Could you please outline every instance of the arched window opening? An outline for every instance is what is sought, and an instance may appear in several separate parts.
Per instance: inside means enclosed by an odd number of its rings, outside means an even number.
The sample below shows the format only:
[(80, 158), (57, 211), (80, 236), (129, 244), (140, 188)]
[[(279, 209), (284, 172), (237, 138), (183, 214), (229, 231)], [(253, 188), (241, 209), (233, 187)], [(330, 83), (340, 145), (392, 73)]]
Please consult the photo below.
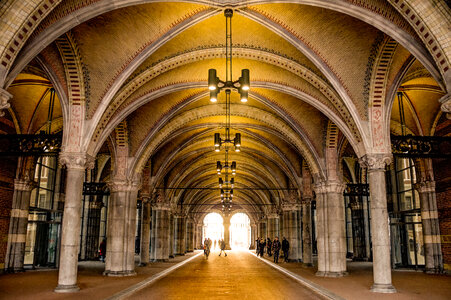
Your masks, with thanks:
[(242, 248), (243, 249), (249, 249), (251, 240), (251, 233), (250, 220), (246, 213), (237, 213), (232, 216), (231, 221), (231, 225), (230, 231), (231, 237), (230, 237), (232, 249)]
[(205, 238), (210, 238), (212, 241), (212, 247), (215, 248), (219, 248), (219, 240), (224, 238), (224, 232), (223, 219), (221, 215), (217, 213), (210, 213), (205, 216), (204, 221), (203, 232), (203, 236), (202, 243)]

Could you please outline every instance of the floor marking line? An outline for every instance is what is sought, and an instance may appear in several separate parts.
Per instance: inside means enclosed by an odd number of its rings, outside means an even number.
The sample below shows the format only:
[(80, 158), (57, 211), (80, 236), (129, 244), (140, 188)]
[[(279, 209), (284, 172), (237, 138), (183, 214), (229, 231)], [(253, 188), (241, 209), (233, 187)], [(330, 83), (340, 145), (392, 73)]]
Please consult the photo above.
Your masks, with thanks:
[(152, 276), (134, 285), (115, 294), (107, 299), (110, 300), (116, 300), (123, 299), (131, 295), (144, 288), (165, 276), (179, 268), (185, 264), (196, 258), (201, 255), (203, 255), (203, 251), (200, 252), (189, 258), (171, 267)]
[(306, 287), (310, 289), (321, 296), (327, 298), (327, 299), (340, 300), (345, 300), (345, 298), (343, 298), (337, 295), (321, 286), (294, 273), (274, 263), (269, 261), (266, 259), (258, 257), (253, 251), (249, 251), (249, 253), (279, 271), (283, 273), (289, 277), (297, 281)]

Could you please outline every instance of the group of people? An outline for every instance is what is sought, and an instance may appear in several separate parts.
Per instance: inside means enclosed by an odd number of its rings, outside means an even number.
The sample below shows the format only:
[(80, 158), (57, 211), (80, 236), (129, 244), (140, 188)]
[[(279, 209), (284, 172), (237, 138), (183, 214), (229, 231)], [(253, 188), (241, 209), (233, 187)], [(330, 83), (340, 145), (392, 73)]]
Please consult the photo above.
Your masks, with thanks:
[[(209, 238), (205, 238), (203, 245), (204, 253), (204, 254), (207, 260), (208, 258), (208, 257), (210, 253), (212, 244), (212, 240)], [(219, 248), (220, 246), (220, 251), (219, 255), (220, 257), (223, 252), (225, 257), (228, 254), (225, 252), (226, 244), (224, 240), (222, 239), (221, 238), (218, 242)], [(216, 247), (216, 239), (214, 242), (214, 246)]]
[(284, 262), (288, 262), (289, 249), (290, 247), (288, 240), (284, 236), (282, 242), (280, 242), (278, 237), (275, 237), (274, 242), (269, 238), (266, 239), (258, 237), (256, 241), (256, 250), (257, 256), (263, 257), (265, 251), (270, 258), (274, 254), (274, 262), (278, 264), (280, 249), (283, 252)]

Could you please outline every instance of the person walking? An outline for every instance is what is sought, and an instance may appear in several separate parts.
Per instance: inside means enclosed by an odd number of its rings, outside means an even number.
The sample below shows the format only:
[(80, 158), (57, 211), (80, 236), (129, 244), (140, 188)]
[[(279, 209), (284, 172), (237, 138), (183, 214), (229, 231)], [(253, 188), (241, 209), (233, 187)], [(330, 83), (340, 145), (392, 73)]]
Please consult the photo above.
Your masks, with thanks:
[(217, 245), (217, 240), (214, 240), (214, 248), (212, 249), (216, 249)]
[(100, 261), (105, 262), (106, 252), (106, 239), (103, 239), (101, 243), (100, 242), (99, 251)]
[(274, 263), (278, 263), (279, 256), (279, 252), (281, 248), (281, 244), (278, 237), (275, 237), (275, 239), (272, 244), (272, 248), (274, 257)]
[(259, 255), (259, 251), (260, 241), (260, 237), (257, 237), (256, 242), (256, 251), (257, 257)]
[(259, 253), (260, 257), (263, 257), (265, 248), (266, 246), (266, 242), (264, 238), (263, 237), (260, 241), (259, 248)]
[(267, 241), (267, 253), (270, 258), (272, 255), (272, 242), (270, 238), (268, 236)]
[(204, 243), (204, 255), (207, 260), (208, 260), (208, 259), (210, 252), (210, 244), (207, 238), (205, 238)]
[(226, 244), (224, 240), (223, 239), (219, 241), (220, 247), (220, 251), (219, 256), (221, 256), (221, 253), (224, 252), (225, 256), (226, 257), (227, 257), (227, 253), (225, 252)]
[(288, 262), (289, 249), (290, 247), (288, 240), (284, 237), (283, 236), (282, 246), (282, 250), (284, 254), (284, 262)]

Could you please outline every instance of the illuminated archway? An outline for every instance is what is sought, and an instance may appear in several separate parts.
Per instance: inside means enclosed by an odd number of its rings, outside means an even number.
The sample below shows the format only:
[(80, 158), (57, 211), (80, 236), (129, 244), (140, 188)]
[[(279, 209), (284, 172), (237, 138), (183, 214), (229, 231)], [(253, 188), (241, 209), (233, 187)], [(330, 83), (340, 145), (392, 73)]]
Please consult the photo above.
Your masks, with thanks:
[(215, 248), (219, 248), (219, 240), (224, 238), (224, 232), (223, 219), (221, 215), (217, 213), (210, 213), (205, 216), (203, 224), (204, 224), (203, 229), (203, 237), (202, 241), (206, 238), (210, 238), (212, 241), (212, 247)]
[(230, 226), (230, 237), (231, 245), (232, 249), (242, 248), (249, 249), (251, 241), (251, 233), (250, 220), (247, 214), (243, 213), (237, 213), (232, 216)]

